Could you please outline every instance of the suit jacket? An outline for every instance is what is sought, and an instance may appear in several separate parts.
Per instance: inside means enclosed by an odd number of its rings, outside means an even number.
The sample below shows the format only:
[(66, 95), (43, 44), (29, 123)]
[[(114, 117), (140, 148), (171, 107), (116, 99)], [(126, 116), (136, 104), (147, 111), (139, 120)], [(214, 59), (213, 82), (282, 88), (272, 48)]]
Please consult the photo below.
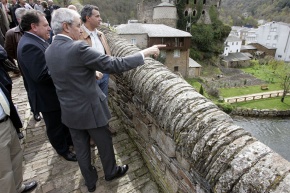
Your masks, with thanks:
[(7, 58), (7, 53), (4, 48), (0, 45), (0, 81), (4, 86), (8, 85), (12, 85), (12, 81), (9, 75), (4, 68), (3, 63)]
[(20, 40), (23, 34), (20, 30), (19, 26), (17, 26), (13, 28), (8, 30), (6, 33), (5, 38), (5, 42), (4, 47), (7, 52), (7, 53), (9, 57), (14, 59), (17, 60), (17, 47)]
[(55, 88), (46, 64), (45, 55), (45, 51), (48, 46), (48, 43), (43, 41), (39, 38), (31, 34), (25, 32), (19, 42), (17, 50), (17, 58), (23, 74), (27, 83), (29, 92), (28, 93), (33, 107), (32, 107), (35, 112), (50, 112), (60, 110), (60, 107)]
[(0, 83), (0, 87), (5, 95), (9, 102), (10, 110), (10, 114), (9, 118), (10, 118), (15, 128), (18, 133), (20, 132), (20, 128), (24, 127), (23, 126), (17, 111), (13, 103), (9, 93), (5, 87), (4, 87), (2, 83)]
[(145, 63), (144, 62), (142, 55), (139, 53), (122, 58), (117, 58), (106, 55), (102, 55), (83, 41), (74, 41), (65, 36), (56, 35), (52, 43), (46, 51), (45, 55), (48, 67), (55, 85), (61, 106), (62, 118), (62, 122), (70, 128), (79, 129), (91, 129), (107, 125), (109, 120), (111, 117), (107, 102), (106, 97), (96, 83), (95, 71), (98, 71), (106, 73), (117, 73), (129, 70)]
[[(111, 51), (109, 46), (108, 45), (107, 40), (105, 36), (102, 32), (97, 30), (98, 34), (98, 35), (103, 46), (105, 50), (105, 52), (107, 55), (111, 55)], [(81, 35), (80, 39), (83, 40), (85, 40), (92, 48), (92, 41), (90, 36), (91, 35), (87, 33), (84, 27), (84, 25), (81, 26), (83, 33)]]

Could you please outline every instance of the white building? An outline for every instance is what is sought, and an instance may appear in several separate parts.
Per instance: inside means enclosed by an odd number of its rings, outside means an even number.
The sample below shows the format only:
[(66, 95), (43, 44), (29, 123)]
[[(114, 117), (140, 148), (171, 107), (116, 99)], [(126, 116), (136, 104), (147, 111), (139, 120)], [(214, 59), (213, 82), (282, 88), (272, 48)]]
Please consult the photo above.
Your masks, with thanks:
[(257, 43), (270, 47), (272, 47), (277, 48), (275, 56), (275, 59), (280, 60), (287, 61), (285, 62), (290, 62), (290, 24), (285, 23), (281, 22), (269, 22), (264, 25), (260, 26), (259, 27), (257, 31)]
[(239, 37), (230, 35), (230, 37), (229, 35), (225, 42), (225, 46), (223, 55), (228, 57), (229, 53), (236, 53), (240, 52), (242, 43), (242, 41)]
[(231, 29), (230, 35), (238, 36), (243, 42), (242, 44), (247, 45), (251, 43), (256, 43), (257, 41), (256, 37), (257, 33), (256, 35), (257, 28), (252, 28), (236, 26), (232, 26), (232, 31)]

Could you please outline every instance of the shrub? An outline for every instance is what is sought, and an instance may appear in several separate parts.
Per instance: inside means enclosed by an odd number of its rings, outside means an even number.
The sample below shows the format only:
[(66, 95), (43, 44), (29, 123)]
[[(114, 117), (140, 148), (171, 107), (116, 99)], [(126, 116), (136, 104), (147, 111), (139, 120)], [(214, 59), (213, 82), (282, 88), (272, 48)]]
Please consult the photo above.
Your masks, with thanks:
[(218, 96), (219, 98), (219, 89), (218, 89), (215, 87), (209, 87), (207, 91), (208, 94), (212, 96), (217, 98)]
[(233, 111), (234, 107), (229, 103), (217, 103), (216, 105), (223, 111), (228, 114), (229, 114)]

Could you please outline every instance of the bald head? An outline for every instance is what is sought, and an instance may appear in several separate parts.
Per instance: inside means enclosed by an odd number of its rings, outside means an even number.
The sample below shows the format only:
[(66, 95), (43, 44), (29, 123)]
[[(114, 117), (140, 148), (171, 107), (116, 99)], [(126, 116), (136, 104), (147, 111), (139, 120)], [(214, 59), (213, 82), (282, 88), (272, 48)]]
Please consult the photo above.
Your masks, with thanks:
[(66, 8), (71, 9), (77, 11), (77, 9), (75, 5), (70, 5)]

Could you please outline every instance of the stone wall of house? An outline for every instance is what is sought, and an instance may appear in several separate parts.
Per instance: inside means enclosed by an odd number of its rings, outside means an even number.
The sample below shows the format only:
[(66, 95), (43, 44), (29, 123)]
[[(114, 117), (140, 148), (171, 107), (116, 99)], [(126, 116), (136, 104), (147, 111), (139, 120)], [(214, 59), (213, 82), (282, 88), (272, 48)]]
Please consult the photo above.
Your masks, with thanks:
[(170, 19), (166, 18), (164, 19), (153, 19), (153, 24), (163, 24), (173, 28), (176, 28), (177, 20), (178, 19)]
[(279, 117), (290, 116), (290, 110), (286, 110), (282, 111), (283, 110), (267, 109), (249, 109), (241, 108), (237, 108), (230, 113), (233, 115), (247, 116), (256, 117)]
[(173, 72), (175, 71), (174, 68), (177, 67), (178, 67), (178, 73), (180, 73), (183, 77), (187, 77), (188, 75), (188, 69), (189, 63), (188, 65), (189, 59), (189, 51), (187, 50), (180, 50), (180, 56), (178, 57), (174, 57), (174, 50), (170, 50), (166, 51), (166, 58), (165, 63), (168, 68)]
[[(128, 72), (111, 76), (113, 82), (110, 91), (109, 102), (112, 109), (120, 118), (124, 126), (137, 146), (153, 176), (163, 192), (170, 193), (183, 192), (204, 193), (217, 192), (264, 192), (283, 193), (290, 192), (290, 163), (274, 152), (268, 147), (254, 138), (241, 127), (234, 125), (230, 116), (219, 110), (217, 106), (194, 90), (188, 83), (173, 73), (160, 63), (147, 57), (144, 65)], [(139, 51), (136, 47), (128, 44), (117, 37), (111, 32), (104, 30), (113, 54), (119, 56), (123, 56)]]

